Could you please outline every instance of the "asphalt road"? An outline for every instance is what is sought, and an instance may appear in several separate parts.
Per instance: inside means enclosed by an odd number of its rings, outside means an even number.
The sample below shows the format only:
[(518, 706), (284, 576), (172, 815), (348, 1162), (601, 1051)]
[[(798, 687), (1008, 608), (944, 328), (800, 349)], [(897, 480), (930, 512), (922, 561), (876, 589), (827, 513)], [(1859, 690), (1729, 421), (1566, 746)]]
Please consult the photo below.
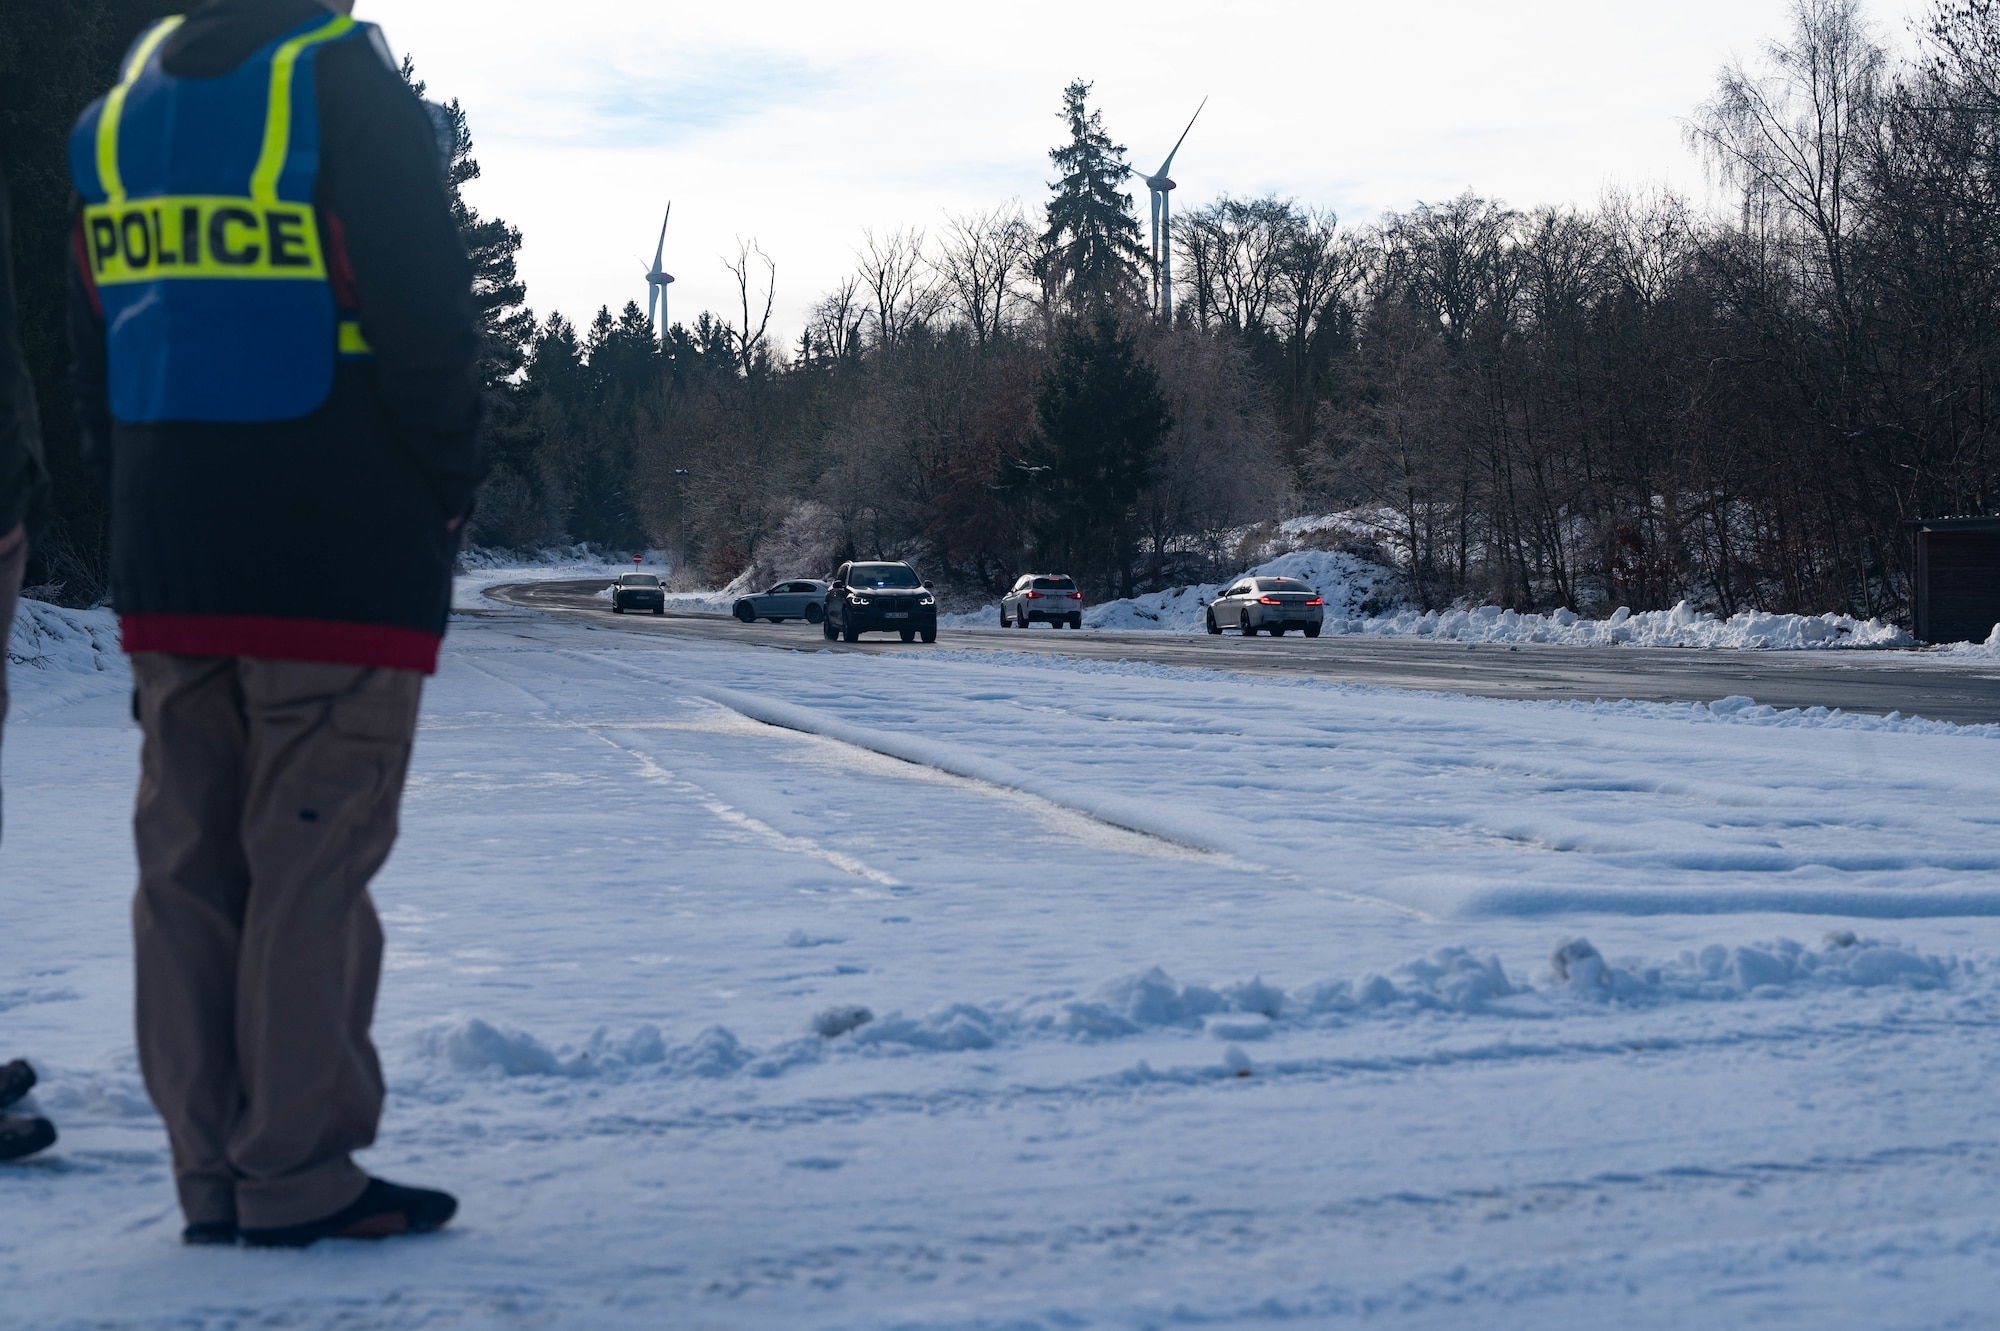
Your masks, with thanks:
[[(1214, 637), (1142, 632), (1077, 632), (1038, 625), (1026, 630), (1003, 630), (944, 629), (937, 646), (959, 650), (1031, 652), (1275, 675), (1291, 675), (1500, 698), (1708, 702), (1738, 694), (1778, 708), (1823, 706), (1857, 713), (1914, 715), (1964, 724), (2000, 722), (2000, 662), (1959, 662), (1901, 652), (1857, 650), (1791, 652), (1477, 645), (1346, 635), (1316, 639)], [(820, 627), (797, 623), (744, 625), (727, 616), (683, 614), (614, 616), (598, 593), (607, 583), (594, 581), (514, 583), (488, 589), (489, 598), (519, 607), (586, 618), (602, 627), (778, 648), (880, 653), (933, 651), (939, 648), (877, 636), (852, 644), (825, 641)]]

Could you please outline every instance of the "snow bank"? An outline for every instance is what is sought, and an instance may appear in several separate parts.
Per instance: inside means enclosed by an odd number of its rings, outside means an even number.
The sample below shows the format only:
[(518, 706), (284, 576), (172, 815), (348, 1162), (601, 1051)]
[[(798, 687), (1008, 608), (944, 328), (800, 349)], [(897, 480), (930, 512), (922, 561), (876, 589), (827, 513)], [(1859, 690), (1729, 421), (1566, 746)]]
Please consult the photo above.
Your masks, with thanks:
[(7, 652), (8, 665), (75, 674), (121, 672), (126, 668), (120, 651), (116, 615), (109, 609), (73, 610), (27, 599), (20, 601), (8, 635)]
[(1962, 642), (1946, 645), (1937, 649), (1934, 655), (1992, 659), (2000, 659), (2000, 624), (1996, 624), (1987, 638), (1981, 643)]
[(606, 1072), (657, 1067), (671, 1074), (714, 1077), (733, 1073), (751, 1057), (732, 1033), (721, 1027), (710, 1027), (686, 1045), (669, 1046), (656, 1026), (643, 1023), (622, 1038), (612, 1038), (608, 1028), (599, 1027), (586, 1042), (573, 1050), (554, 1050), (530, 1033), (472, 1018), (432, 1030), (420, 1039), (421, 1052), (460, 1073), (514, 1077), (533, 1076), (584, 1077)]
[(553, 1048), (529, 1033), (472, 1018), (432, 1030), (421, 1040), (422, 1053), (456, 1073), (473, 1076), (569, 1078), (630, 1075), (717, 1078), (744, 1072), (763, 1079), (834, 1056), (902, 1056), (988, 1050), (1034, 1040), (1109, 1041), (1148, 1034), (1182, 1034), (1232, 1042), (1263, 1040), (1279, 1034), (1417, 1016), (1541, 1018), (1605, 1008), (1645, 1008), (1676, 1004), (1775, 1000), (1846, 991), (1917, 991), (1947, 988), (1977, 972), (1973, 964), (1839, 931), (1814, 950), (1793, 940), (1686, 950), (1670, 961), (1608, 960), (1585, 938), (1558, 943), (1546, 971), (1533, 978), (1510, 975), (1498, 958), (1461, 947), (1444, 947), (1385, 972), (1314, 982), (1289, 991), (1260, 978), (1217, 986), (1180, 982), (1157, 966), (1110, 980), (1086, 997), (1055, 995), (1019, 1003), (945, 1002), (920, 1013), (891, 1012), (879, 1018), (858, 1005), (829, 1009), (811, 1019), (812, 1036), (783, 1041), (762, 1052), (744, 1045), (726, 1027), (709, 1027), (685, 1045), (669, 1044), (651, 1023), (616, 1039), (602, 1026), (575, 1048)]
[(1488, 643), (1551, 643), (1573, 646), (1630, 645), (1634, 646), (1798, 650), (1808, 649), (1914, 647), (1918, 640), (1900, 628), (1877, 619), (1861, 621), (1847, 615), (1779, 615), (1745, 610), (1723, 621), (1682, 601), (1671, 610), (1634, 613), (1622, 607), (1604, 620), (1585, 620), (1565, 609), (1545, 616), (1488, 606), (1475, 609), (1419, 612), (1406, 610), (1379, 617), (1328, 622), (1326, 632)]
[(1553, 992), (1597, 1001), (1648, 1004), (1676, 1001), (1728, 1001), (1749, 998), (1782, 998), (1804, 990), (1871, 989), (1875, 988), (1932, 989), (1946, 986), (1963, 968), (1959, 961), (1922, 955), (1891, 944), (1859, 939), (1844, 931), (1829, 935), (1822, 949), (1814, 952), (1791, 940), (1730, 948), (1719, 945), (1684, 952), (1672, 963), (1651, 966), (1636, 961), (1618, 965), (1607, 961), (1587, 940), (1577, 939), (1560, 944), (1552, 956), (1548, 981)]

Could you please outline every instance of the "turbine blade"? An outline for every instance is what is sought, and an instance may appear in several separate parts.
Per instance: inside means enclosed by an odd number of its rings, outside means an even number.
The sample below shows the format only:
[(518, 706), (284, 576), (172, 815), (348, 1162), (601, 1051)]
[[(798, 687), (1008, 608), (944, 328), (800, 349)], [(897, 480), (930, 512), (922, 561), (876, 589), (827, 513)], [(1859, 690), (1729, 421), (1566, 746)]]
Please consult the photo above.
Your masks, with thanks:
[(669, 203), (666, 216), (664, 217), (652, 269), (658, 270), (662, 260), (664, 245), (664, 237), (666, 232), (668, 219), (670, 219), (671, 203)]
[(1180, 137), (1169, 154), (1159, 173), (1163, 177), (1167, 174), (1173, 160), (1179, 149), (1205, 105), (1208, 98), (1205, 96)]
[(661, 287), (657, 285), (651, 285), (648, 312), (649, 322), (653, 323), (657, 332), (657, 319)]

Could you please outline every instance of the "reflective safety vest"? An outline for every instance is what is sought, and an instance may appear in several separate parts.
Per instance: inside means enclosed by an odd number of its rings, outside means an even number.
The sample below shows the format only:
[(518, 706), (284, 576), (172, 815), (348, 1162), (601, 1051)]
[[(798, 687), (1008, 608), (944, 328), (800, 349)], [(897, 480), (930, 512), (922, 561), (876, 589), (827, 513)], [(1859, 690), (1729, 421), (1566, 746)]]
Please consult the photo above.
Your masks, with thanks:
[(171, 422), (250, 423), (296, 419), (317, 410), (331, 394), (336, 360), (368, 354), (358, 326), (338, 313), (314, 197), (319, 165), (319, 124), (314, 73), (315, 54), (326, 44), (364, 37), (371, 29), (346, 16), (314, 17), (218, 78), (175, 78), (162, 68), (161, 47), (183, 19), (163, 19), (131, 48), (118, 85), (83, 114), (70, 139), (71, 171), (84, 205), (81, 246), (101, 300), (106, 326), (110, 407), (115, 420), (132, 424)]

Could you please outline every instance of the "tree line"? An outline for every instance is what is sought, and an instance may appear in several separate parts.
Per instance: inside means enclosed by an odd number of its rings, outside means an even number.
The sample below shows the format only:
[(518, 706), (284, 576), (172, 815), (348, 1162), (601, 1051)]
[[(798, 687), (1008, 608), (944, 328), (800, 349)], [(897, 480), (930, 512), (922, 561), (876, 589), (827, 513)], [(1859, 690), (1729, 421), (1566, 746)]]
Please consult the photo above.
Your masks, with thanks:
[[(738, 299), (660, 333), (633, 301), (580, 327), (531, 315), (513, 264), (519, 233), (459, 203), (487, 326), (488, 478), (470, 532), (477, 543), (523, 549), (566, 542), (687, 552), (690, 578), (821, 573), (843, 557), (910, 557), (964, 592), (993, 591), (1029, 567), (1071, 570), (1098, 596), (1233, 573), (1244, 525), (1338, 511), (1354, 546), (1402, 567), (1411, 598), (1429, 606), (1470, 599), (1524, 608), (1698, 605), (1908, 616), (1910, 518), (1994, 512), (2000, 346), (2000, 0), (1940, 0), (1918, 29), (1919, 56), (1893, 65), (1855, 0), (1798, 0), (1789, 31), (1721, 74), (1686, 135), (1735, 202), (1718, 216), (1664, 191), (1614, 195), (1593, 208), (1516, 209), (1470, 193), (1355, 225), (1286, 197), (1220, 198), (1176, 218), (1174, 326), (1157, 321), (1125, 160), (1080, 80), (1065, 90), (1048, 200), (863, 233), (853, 266), (785, 346), (770, 333), (781, 269), (753, 240), (725, 258)], [(59, 514), (32, 574), (72, 600), (102, 595), (102, 513), (70, 462), (60, 387), (60, 130), (109, 79), (117, 29), (157, 7), (130, 0), (19, 0), (0, 19), (0, 148), (16, 181), (29, 338), (59, 470)], [(7, 70), (42, 12), (102, 15), (58, 77), (31, 91)], [(454, 187), (477, 173), (463, 113), (452, 106)]]

